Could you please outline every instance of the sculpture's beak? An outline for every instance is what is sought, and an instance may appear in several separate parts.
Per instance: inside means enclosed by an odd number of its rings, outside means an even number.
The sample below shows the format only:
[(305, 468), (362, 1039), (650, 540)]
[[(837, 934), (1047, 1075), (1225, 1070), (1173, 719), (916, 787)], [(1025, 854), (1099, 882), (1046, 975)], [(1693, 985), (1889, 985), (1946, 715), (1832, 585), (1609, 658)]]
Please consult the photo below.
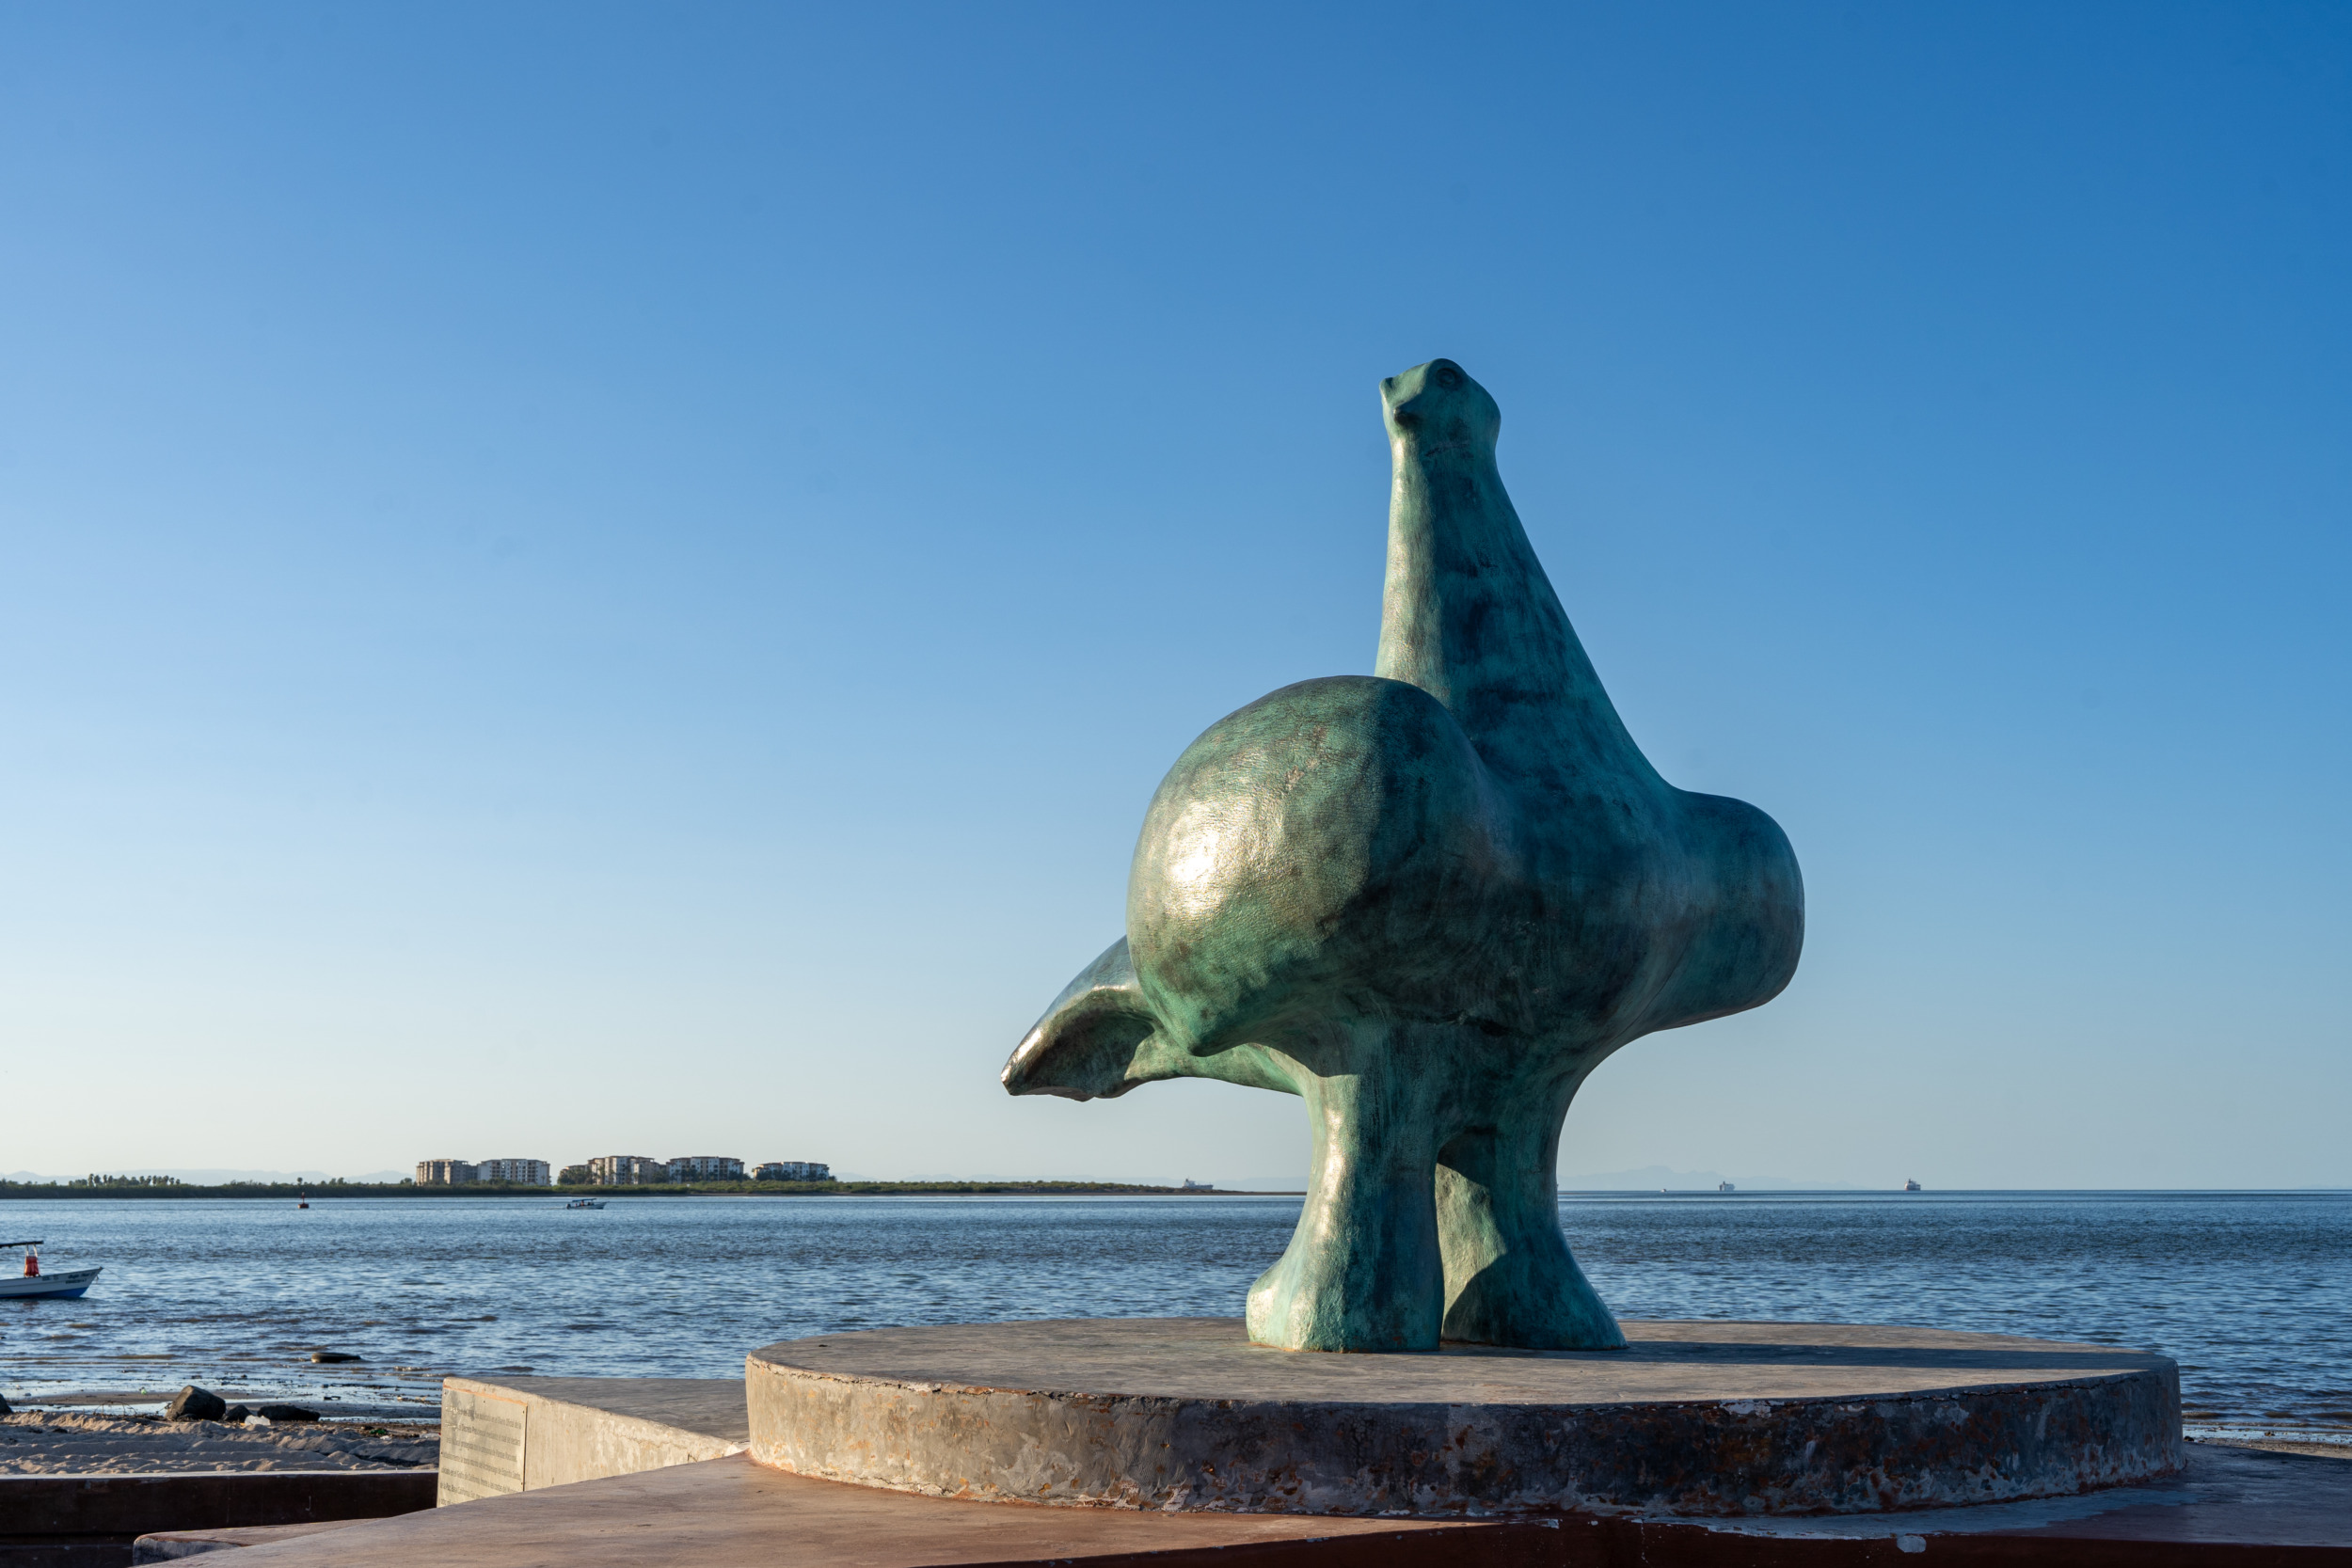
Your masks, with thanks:
[(1380, 386), (1384, 416), (1388, 424), (1394, 430), (1412, 430), (1421, 423), (1419, 403), (1427, 387), (1427, 379), (1422, 367), (1417, 367), (1382, 380)]

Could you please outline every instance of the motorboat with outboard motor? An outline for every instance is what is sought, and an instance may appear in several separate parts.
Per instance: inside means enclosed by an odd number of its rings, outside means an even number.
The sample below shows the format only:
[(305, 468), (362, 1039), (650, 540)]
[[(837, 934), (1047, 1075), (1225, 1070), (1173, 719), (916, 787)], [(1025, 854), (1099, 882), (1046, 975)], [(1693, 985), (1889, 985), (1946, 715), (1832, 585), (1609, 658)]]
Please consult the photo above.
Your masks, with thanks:
[(578, 1197), (566, 1202), (564, 1206), (566, 1210), (602, 1210), (606, 1205), (607, 1199), (585, 1197)]
[(40, 1266), (37, 1249), (44, 1243), (39, 1240), (0, 1243), (0, 1247), (22, 1247), (25, 1249), (23, 1275), (16, 1277), (0, 1276), (0, 1299), (46, 1298), (80, 1298), (103, 1269), (100, 1266), (44, 1273)]

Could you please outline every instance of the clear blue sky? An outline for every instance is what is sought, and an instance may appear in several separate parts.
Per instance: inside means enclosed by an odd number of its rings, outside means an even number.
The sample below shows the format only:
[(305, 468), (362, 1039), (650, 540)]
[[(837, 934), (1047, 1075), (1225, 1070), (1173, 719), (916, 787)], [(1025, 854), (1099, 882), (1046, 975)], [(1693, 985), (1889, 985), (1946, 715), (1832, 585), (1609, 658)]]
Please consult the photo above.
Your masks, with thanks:
[(1634, 736), (1674, 783), (1756, 801), (1788, 828), (1807, 874), (1811, 936), (1795, 985), (1765, 1010), (1636, 1042), (1597, 1073), (1570, 1118), (1567, 1174), (1645, 1165), (1930, 1186), (2352, 1184), (2346, 594), (2352, 473), (2352, 9), (2329, 5), (654, 7), (650, 5), (8, 5), (0, 35), (0, 1168), (400, 1167), (427, 1155), (803, 1157), (861, 1172), (1239, 1179), (1304, 1169), (1299, 1103), (1215, 1084), (1156, 1085), (1107, 1105), (1006, 1099), (994, 1078), (1008, 1049), (1073, 971), (1118, 933), (1132, 834), (1157, 777), (1205, 724), (1275, 686), (1371, 668), (1387, 498), (1375, 379), (1439, 354), (1460, 359), (1502, 404), (1504, 477)]

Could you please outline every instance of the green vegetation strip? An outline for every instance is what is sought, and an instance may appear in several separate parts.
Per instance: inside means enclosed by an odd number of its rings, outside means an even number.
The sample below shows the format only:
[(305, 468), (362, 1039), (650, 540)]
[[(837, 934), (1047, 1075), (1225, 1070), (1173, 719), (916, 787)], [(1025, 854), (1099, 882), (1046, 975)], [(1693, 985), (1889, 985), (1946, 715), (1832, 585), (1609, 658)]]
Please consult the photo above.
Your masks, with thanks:
[(314, 1183), (236, 1182), (220, 1185), (198, 1185), (131, 1179), (99, 1179), (62, 1183), (0, 1182), (0, 1198), (248, 1198), (462, 1197), (466, 1196), (645, 1198), (704, 1195), (810, 1196), (845, 1196), (911, 1194), (968, 1195), (1136, 1195), (1223, 1196), (1213, 1191), (1138, 1184), (1070, 1181), (708, 1181), (603, 1186), (535, 1186), (503, 1183), (421, 1186), (413, 1182), (362, 1183), (335, 1180)]

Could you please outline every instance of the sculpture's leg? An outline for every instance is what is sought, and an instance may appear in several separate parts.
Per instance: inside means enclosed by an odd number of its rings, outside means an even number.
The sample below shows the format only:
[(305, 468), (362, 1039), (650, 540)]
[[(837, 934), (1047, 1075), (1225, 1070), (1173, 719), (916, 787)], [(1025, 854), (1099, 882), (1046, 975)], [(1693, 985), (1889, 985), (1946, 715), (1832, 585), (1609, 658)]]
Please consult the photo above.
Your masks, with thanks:
[(1560, 1131), (1575, 1083), (1549, 1093), (1540, 1089), (1502, 1107), (1493, 1126), (1469, 1130), (1450, 1139), (1439, 1153), (1436, 1187), (1447, 1299), (1442, 1336), (1448, 1339), (1542, 1350), (1619, 1349), (1627, 1343), (1613, 1317), (1578, 1267), (1562, 1235), (1557, 1208), (1556, 1169)]
[(1247, 1320), (1251, 1340), (1292, 1350), (1369, 1352), (1438, 1348), (1444, 1300), (1434, 1192), (1434, 1082), (1414, 1074), (1411, 1061), (1369, 1061), (1366, 1071), (1300, 1078), (1316, 1139), (1310, 1187), (1295, 1233), (1282, 1258), (1257, 1281), (1248, 1296)]

